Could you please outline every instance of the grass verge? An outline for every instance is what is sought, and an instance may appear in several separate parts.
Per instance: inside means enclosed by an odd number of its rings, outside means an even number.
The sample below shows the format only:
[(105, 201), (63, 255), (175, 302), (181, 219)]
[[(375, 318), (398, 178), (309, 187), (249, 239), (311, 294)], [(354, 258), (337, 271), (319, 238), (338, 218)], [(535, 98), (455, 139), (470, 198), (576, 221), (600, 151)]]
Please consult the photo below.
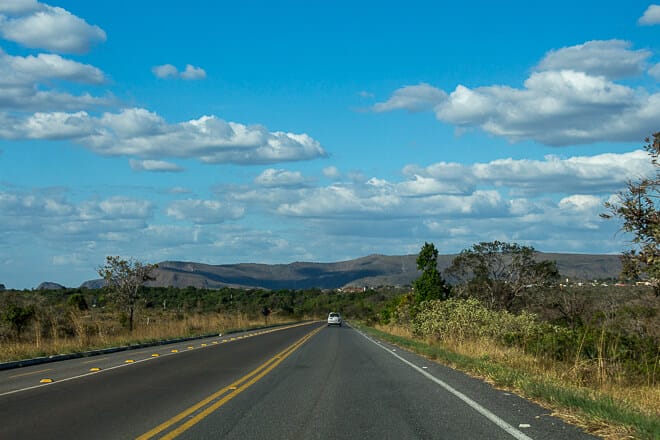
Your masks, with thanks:
[(432, 344), (413, 338), (394, 334), (363, 325), (357, 325), (360, 329), (381, 339), (477, 377), (482, 378), (497, 387), (515, 392), (552, 410), (553, 414), (593, 434), (609, 440), (636, 439), (660, 439), (660, 414), (646, 413), (630, 405), (605, 395), (600, 395), (590, 390), (559, 383), (547, 379), (539, 375), (498, 363), (488, 356), (473, 357), (453, 351), (436, 344)]

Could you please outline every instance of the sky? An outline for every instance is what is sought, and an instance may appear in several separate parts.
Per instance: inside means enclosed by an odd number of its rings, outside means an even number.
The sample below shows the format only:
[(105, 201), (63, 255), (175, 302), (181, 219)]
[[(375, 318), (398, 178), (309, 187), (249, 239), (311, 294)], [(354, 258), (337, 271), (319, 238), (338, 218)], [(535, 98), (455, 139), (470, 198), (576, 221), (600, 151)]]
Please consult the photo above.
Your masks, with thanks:
[(247, 263), (334, 262), (375, 254), (395, 255), (416, 254), (425, 242), (433, 242), (441, 254), (457, 253), (477, 243), (498, 240), (530, 246), (541, 252), (617, 254), (631, 246), (619, 223), (599, 216), (630, 180), (653, 172), (643, 140), (660, 129), (660, 5), (637, 1), (473, 2), (269, 1), (72, 1), (0, 0), (0, 285), (27, 290), (49, 280), (72, 288), (98, 276), (96, 270), (109, 254), (153, 263), (171, 259), (216, 264)]

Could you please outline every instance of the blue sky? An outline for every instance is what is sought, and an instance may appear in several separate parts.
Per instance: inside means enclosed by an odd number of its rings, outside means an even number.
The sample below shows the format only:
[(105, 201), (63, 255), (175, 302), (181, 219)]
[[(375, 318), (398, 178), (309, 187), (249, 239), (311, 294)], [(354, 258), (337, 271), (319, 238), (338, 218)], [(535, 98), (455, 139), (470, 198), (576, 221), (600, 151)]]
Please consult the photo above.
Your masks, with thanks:
[(629, 246), (617, 222), (599, 219), (604, 205), (631, 179), (652, 171), (642, 147), (644, 138), (660, 128), (660, 6), (645, 2), (433, 2), (319, 2), (111, 1), (42, 3), (35, 0), (0, 0), (0, 283), (12, 288), (31, 288), (46, 280), (74, 287), (93, 277), (107, 254), (146, 261), (181, 260), (219, 264), (245, 262), (341, 261), (375, 253), (396, 255), (416, 253), (425, 241), (434, 242), (441, 253), (456, 253), (480, 241), (504, 240), (532, 246), (543, 252), (618, 253)]

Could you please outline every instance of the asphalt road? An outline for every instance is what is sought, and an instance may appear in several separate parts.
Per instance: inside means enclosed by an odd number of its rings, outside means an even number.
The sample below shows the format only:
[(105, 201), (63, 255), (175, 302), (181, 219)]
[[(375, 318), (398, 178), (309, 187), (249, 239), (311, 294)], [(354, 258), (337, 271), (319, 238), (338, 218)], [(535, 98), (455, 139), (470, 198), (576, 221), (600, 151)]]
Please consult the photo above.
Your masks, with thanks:
[[(315, 323), (264, 333), (254, 332), (229, 338), (219, 337), (184, 345), (108, 355), (99, 371), (89, 372), (93, 359), (80, 359), (0, 372), (0, 439), (78, 439), (170, 438), (193, 439), (393, 439), (585, 439), (592, 438), (548, 415), (546, 410), (514, 395), (493, 389), (487, 384), (409, 353), (371, 339), (348, 326), (327, 328), (324, 324)], [(44, 375), (53, 376), (51, 384), (39, 384)]]

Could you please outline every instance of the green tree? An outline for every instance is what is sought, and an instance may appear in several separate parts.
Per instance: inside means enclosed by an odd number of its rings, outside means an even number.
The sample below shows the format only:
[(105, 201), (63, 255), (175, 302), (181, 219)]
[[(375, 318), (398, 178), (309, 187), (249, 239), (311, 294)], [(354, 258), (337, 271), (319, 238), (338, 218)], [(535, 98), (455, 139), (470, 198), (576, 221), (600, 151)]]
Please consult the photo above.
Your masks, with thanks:
[(88, 305), (86, 300), (83, 294), (79, 293), (74, 293), (68, 298), (67, 303), (70, 307), (74, 308), (80, 311), (88, 310)]
[(123, 259), (118, 256), (107, 256), (105, 265), (98, 268), (97, 272), (105, 281), (105, 287), (116, 304), (124, 310), (128, 328), (132, 333), (133, 327), (134, 313), (139, 301), (141, 298), (141, 288), (145, 282), (155, 279), (152, 274), (157, 267), (155, 264), (146, 264), (138, 260), (132, 259), (127, 260)]
[(450, 294), (450, 290), (437, 268), (438, 255), (438, 251), (432, 243), (425, 242), (418, 255), (416, 261), (418, 270), (422, 271), (421, 275), (413, 284), (415, 299), (417, 303), (427, 300), (443, 300), (448, 298)]
[(500, 309), (511, 310), (517, 303), (525, 301), (527, 293), (533, 289), (547, 284), (557, 279), (559, 274), (555, 261), (543, 261), (537, 262), (534, 257), (535, 252), (533, 247), (521, 246), (515, 243), (507, 243), (495, 241), (476, 244), (470, 249), (465, 249), (452, 261), (452, 265), (446, 270), (446, 275), (458, 284), (456, 289), (460, 296), (479, 298), (492, 309)]
[(605, 218), (619, 217), (623, 222), (622, 231), (632, 234), (633, 249), (626, 251), (622, 254), (622, 277), (637, 280), (645, 277), (651, 282), (656, 296), (660, 296), (660, 212), (659, 208), (660, 194), (660, 165), (658, 161), (660, 156), (660, 131), (645, 139), (646, 144), (644, 147), (648, 154), (654, 167), (654, 175), (633, 180), (629, 180), (625, 189), (618, 194), (617, 200), (605, 203), (608, 212), (600, 215)]
[(2, 313), (2, 317), (3, 321), (10, 325), (19, 340), (23, 330), (34, 316), (35, 314), (34, 306), (27, 306), (23, 307), (16, 304), (9, 304)]

